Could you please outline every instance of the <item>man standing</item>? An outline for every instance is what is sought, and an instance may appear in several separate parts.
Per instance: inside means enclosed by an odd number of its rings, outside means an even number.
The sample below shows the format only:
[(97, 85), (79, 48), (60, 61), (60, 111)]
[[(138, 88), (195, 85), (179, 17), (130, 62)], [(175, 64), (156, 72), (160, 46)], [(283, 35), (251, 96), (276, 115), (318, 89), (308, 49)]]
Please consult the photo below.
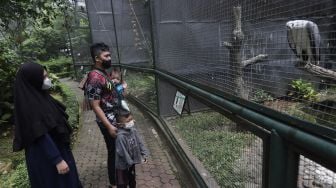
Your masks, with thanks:
[(107, 45), (103, 43), (96, 43), (91, 46), (90, 50), (94, 63), (94, 68), (89, 74), (85, 86), (85, 94), (88, 98), (91, 106), (93, 110), (96, 115), (96, 120), (99, 127), (104, 137), (105, 142), (107, 147), (108, 155), (108, 161), (107, 159), (109, 181), (110, 183), (109, 188), (116, 184), (115, 179), (115, 138), (117, 134), (117, 130), (116, 126), (114, 108), (117, 104), (118, 100), (116, 91), (114, 89), (114, 84), (105, 70), (111, 67), (111, 54)]

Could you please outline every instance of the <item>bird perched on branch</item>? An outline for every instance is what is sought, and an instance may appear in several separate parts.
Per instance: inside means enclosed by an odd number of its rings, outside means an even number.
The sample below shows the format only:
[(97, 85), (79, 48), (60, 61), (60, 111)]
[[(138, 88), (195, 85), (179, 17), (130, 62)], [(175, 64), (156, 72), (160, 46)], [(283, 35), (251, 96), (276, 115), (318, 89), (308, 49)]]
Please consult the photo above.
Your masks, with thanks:
[(310, 63), (316, 65), (318, 65), (320, 60), (320, 48), (321, 38), (318, 27), (314, 22), (306, 20), (292, 20), (294, 21), (289, 21), (286, 23), (287, 29), (287, 37), (289, 45), (299, 59), (304, 63)]

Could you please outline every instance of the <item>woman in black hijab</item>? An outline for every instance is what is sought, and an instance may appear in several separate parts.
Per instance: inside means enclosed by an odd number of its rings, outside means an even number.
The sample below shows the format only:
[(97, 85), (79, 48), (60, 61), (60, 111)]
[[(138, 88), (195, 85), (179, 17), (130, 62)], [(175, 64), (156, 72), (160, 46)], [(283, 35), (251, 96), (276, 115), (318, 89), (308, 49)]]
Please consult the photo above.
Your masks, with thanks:
[(70, 142), (70, 135), (72, 131), (67, 121), (68, 116), (65, 111), (65, 106), (50, 96), (47, 90), (52, 86), (45, 69), (40, 65), (36, 63), (26, 63), (21, 66), (16, 75), (14, 95), (14, 100), (15, 106), (14, 110), (15, 124), (15, 132), (13, 144), (13, 151), (19, 151), (25, 148), (25, 154), (28, 173), (32, 188), (76, 188), (81, 187), (74, 159), (69, 146)]

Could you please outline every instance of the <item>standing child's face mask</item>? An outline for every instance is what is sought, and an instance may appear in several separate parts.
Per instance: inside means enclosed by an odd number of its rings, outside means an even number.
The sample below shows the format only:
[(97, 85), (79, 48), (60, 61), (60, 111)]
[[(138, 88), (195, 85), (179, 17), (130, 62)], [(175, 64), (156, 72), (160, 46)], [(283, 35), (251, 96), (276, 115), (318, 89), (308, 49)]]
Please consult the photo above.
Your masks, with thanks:
[(51, 88), (53, 86), (51, 80), (47, 77), (46, 77), (43, 82), (42, 87), (43, 90), (47, 90)]
[(134, 125), (134, 120), (132, 120), (126, 123), (125, 124), (125, 128), (128, 129), (133, 127)]

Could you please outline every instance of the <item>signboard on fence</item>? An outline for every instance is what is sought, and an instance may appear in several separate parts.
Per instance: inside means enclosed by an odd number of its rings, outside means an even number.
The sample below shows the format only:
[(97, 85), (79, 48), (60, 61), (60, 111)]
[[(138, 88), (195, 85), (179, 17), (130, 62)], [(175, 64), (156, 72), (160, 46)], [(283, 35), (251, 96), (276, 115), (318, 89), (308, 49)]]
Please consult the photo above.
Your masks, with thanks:
[(182, 114), (186, 100), (186, 96), (180, 92), (178, 91), (176, 91), (175, 99), (174, 102), (173, 107), (176, 112), (180, 115)]

